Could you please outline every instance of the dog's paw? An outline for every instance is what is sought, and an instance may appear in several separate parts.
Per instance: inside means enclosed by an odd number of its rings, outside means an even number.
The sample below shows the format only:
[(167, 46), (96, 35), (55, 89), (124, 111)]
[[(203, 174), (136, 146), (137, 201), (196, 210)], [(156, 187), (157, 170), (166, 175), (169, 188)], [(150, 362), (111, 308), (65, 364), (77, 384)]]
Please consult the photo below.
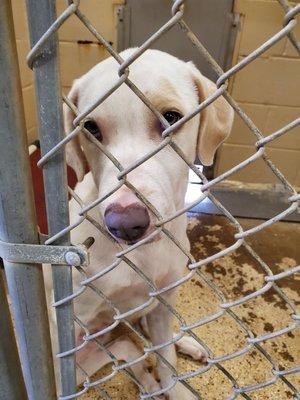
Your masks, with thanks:
[(184, 336), (176, 342), (175, 345), (179, 353), (185, 354), (191, 357), (195, 360), (205, 363), (207, 362), (208, 355), (206, 351), (194, 338), (188, 336)]
[(167, 396), (168, 400), (197, 400), (200, 398), (196, 396), (192, 393), (192, 392), (180, 383), (178, 383), (169, 391)]
[[(143, 385), (144, 389), (147, 393), (151, 393), (156, 392), (161, 390), (161, 386), (160, 385), (156, 380), (154, 376), (149, 372), (145, 372), (140, 380), (140, 383)], [(160, 396), (156, 396), (155, 399), (160, 400), (165, 400), (166, 398), (162, 395)]]

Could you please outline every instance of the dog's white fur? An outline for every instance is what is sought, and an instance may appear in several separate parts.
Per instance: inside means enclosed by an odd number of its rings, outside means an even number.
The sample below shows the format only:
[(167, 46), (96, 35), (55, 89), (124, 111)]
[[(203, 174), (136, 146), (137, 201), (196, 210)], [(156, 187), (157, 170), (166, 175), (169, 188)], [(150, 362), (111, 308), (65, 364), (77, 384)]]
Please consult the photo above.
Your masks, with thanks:
[[(148, 50), (130, 66), (130, 78), (162, 114), (170, 110), (179, 112), (183, 115), (190, 113), (201, 102), (216, 90), (215, 85), (201, 74), (191, 62), (187, 63), (161, 51)], [(103, 144), (125, 168), (156, 147), (161, 141), (161, 129), (155, 116), (127, 86), (124, 84), (88, 115), (100, 126), (103, 137)], [(126, 179), (139, 190), (154, 206), (163, 217), (167, 217), (183, 207), (188, 180), (188, 167), (170, 147), (166, 147), (129, 174)], [(197, 154), (204, 165), (211, 165), (217, 148), (230, 132), (233, 118), (232, 108), (221, 97), (188, 122), (173, 135), (173, 139), (192, 164)], [(105, 156), (83, 135), (67, 144), (67, 161), (76, 172), (79, 183), (76, 187), (76, 192), (86, 205), (106, 194), (118, 184), (117, 175), (119, 171), (109, 159)], [(187, 258), (170, 239), (161, 233), (150, 243), (143, 245), (126, 256), (141, 269), (158, 288), (162, 288), (182, 277), (186, 272)], [(115, 269), (93, 282), (115, 305), (123, 313), (147, 302), (151, 290), (145, 281), (125, 263), (121, 262)], [(73, 84), (69, 97), (76, 105), (80, 113), (95, 101), (117, 81), (119, 65), (113, 58), (109, 58), (97, 65)], [(95, 241), (90, 250), (90, 263), (85, 271), (90, 277), (113, 263), (120, 246), (101, 234), (89, 221), (85, 220), (71, 232), (72, 244), (82, 243), (87, 237), (94, 237)], [(114, 322), (113, 313), (107, 303), (88, 289), (74, 301), (75, 313), (89, 328), (90, 332), (99, 331)], [(145, 315), (151, 341), (156, 345), (169, 341), (173, 335), (172, 315), (167, 308), (155, 300), (153, 304), (129, 317), (134, 321)], [(160, 385), (147, 370), (143, 361), (136, 364), (131, 368), (148, 392), (167, 387), (171, 379), (171, 370), (158, 358), (157, 367)], [(90, 375), (111, 360), (92, 342), (77, 353), (77, 360)], [(139, 201), (129, 189), (124, 186), (90, 211), (89, 215), (104, 226), (104, 210), (112, 203), (127, 205)], [(109, 349), (117, 358), (128, 361), (141, 356), (141, 352), (128, 337), (123, 337), (109, 345)], [(187, 218), (183, 215), (168, 223), (166, 227), (188, 251), (190, 246), (186, 234)], [(184, 337), (178, 343), (179, 350), (198, 359), (203, 358), (203, 350), (190, 338)], [(173, 400), (187, 400), (195, 397), (179, 382), (167, 395)], [(158, 351), (176, 368), (176, 354), (174, 344)], [(74, 115), (66, 106), (64, 111), (66, 132), (72, 132)], [(70, 200), (70, 223), (77, 221), (80, 208), (75, 200)], [(174, 306), (178, 290), (174, 289), (162, 296)], [(81, 275), (73, 272), (74, 287), (80, 287)], [(150, 211), (151, 221), (147, 235), (153, 230), (156, 220)], [(136, 50), (128, 49), (120, 54), (124, 60)], [(92, 171), (84, 176), (86, 159)], [(83, 334), (77, 327), (76, 334), (78, 345)]]

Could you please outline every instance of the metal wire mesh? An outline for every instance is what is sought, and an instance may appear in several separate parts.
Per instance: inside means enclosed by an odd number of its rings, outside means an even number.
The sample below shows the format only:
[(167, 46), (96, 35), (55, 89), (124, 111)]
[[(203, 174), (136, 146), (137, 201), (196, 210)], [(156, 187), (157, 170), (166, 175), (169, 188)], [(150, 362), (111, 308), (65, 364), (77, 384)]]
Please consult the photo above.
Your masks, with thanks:
[[(85, 332), (82, 343), (74, 348), (59, 354), (59, 359), (78, 352), (93, 340), (113, 361), (112, 373), (92, 382), (89, 376), (78, 366), (86, 377), (83, 388), (76, 392), (59, 398), (65, 400), (79, 397), (93, 387), (97, 386), (104, 399), (112, 397), (100, 386), (122, 370), (140, 387), (142, 399), (152, 398), (166, 392), (179, 381), (197, 397), (201, 399), (201, 393), (197, 393), (188, 380), (204, 373), (213, 368), (217, 369), (231, 382), (232, 392), (228, 399), (234, 399), (240, 396), (246, 399), (251, 399), (251, 393), (259, 389), (274, 384), (280, 379), (298, 400), (300, 396), (299, 389), (289, 380), (289, 376), (300, 372), (300, 366), (282, 370), (277, 363), (261, 344), (269, 340), (299, 328), (299, 316), (295, 305), (277, 284), (280, 280), (300, 271), (300, 265), (281, 273), (273, 274), (272, 270), (247, 242), (248, 237), (279, 221), (296, 210), (299, 204), (300, 196), (265, 153), (266, 144), (285, 134), (300, 123), (299, 117), (275, 133), (265, 137), (227, 91), (228, 79), (246, 66), (283, 38), (287, 36), (297, 51), (300, 52), (300, 46), (293, 33), (296, 22), (295, 17), (300, 11), (300, 4), (292, 8), (286, 0), (278, 0), (285, 13), (282, 29), (259, 47), (227, 71), (223, 71), (192, 31), (184, 20), (184, 0), (177, 0), (172, 4), (170, 19), (147, 40), (125, 61), (121, 57), (104, 37), (94, 27), (80, 9), (80, 0), (69, 2), (68, 6), (30, 51), (27, 64), (32, 68), (39, 59), (41, 49), (71, 15), (75, 15), (104, 47), (119, 64), (119, 79), (109, 90), (83, 112), (79, 114), (75, 105), (64, 95), (63, 100), (76, 116), (74, 123), (74, 130), (41, 158), (38, 165), (43, 168), (55, 154), (77, 135), (85, 134), (104, 155), (109, 158), (119, 171), (117, 185), (105, 197), (99, 198), (91, 204), (85, 204), (72, 189), (68, 191), (78, 204), (81, 210), (76, 221), (48, 239), (45, 244), (51, 244), (82, 223), (86, 219), (120, 249), (113, 263), (92, 276), (87, 276), (84, 266), (77, 267), (78, 273), (82, 274), (81, 287), (69, 296), (55, 302), (53, 307), (59, 307), (80, 296), (86, 290), (90, 290), (103, 299), (114, 316), (114, 322), (98, 332), (91, 333), (86, 325), (75, 315), (75, 321)], [(216, 84), (218, 89), (190, 113), (171, 126), (141, 91), (130, 79), (130, 65), (135, 61), (163, 35), (175, 25), (179, 25), (183, 32), (207, 61), (218, 77)], [(191, 163), (173, 140), (173, 133), (220, 96), (224, 97), (256, 137), (256, 150), (252, 156), (210, 181)], [(164, 128), (161, 143), (153, 150), (126, 168), (83, 126), (90, 113), (122, 85), (126, 85), (135, 93), (160, 121)], [(248, 165), (260, 158), (283, 185), (288, 196), (289, 205), (284, 211), (270, 219), (248, 230), (244, 230), (238, 221), (218, 200), (209, 190), (217, 184)], [(171, 148), (199, 177), (203, 183), (201, 196), (196, 201), (167, 218), (161, 215), (143, 194), (127, 180), (127, 174), (135, 169), (166, 147)], [(209, 198), (214, 204), (228, 219), (236, 230), (234, 244), (204, 259), (196, 260), (192, 255), (166, 227), (166, 223), (183, 214), (205, 198)], [(108, 233), (105, 227), (87, 213), (124, 185), (130, 189), (157, 219), (156, 230), (148, 237), (125, 249)], [(130, 252), (148, 242), (159, 233), (166, 235), (188, 258), (185, 277), (159, 290), (144, 272), (127, 257)], [(241, 245), (258, 264), (264, 276), (264, 285), (259, 289), (230, 302), (227, 297), (205, 272), (203, 266), (232, 252), (240, 247)], [(290, 317), (290, 324), (282, 329), (260, 336), (255, 336), (247, 324), (235, 312), (234, 307), (240, 305), (258, 297), (272, 288), (286, 304)], [(146, 282), (149, 288), (149, 298), (146, 303), (122, 313), (106, 295), (93, 283), (118, 267), (121, 261), (125, 262), (134, 272)], [(189, 325), (175, 308), (166, 301), (162, 295), (191, 279), (195, 274), (204, 285), (208, 285), (219, 299), (219, 311)], [(216, 358), (210, 349), (195, 333), (193, 329), (217, 320), (226, 314), (243, 330), (246, 340), (245, 348)], [(156, 300), (164, 305), (179, 323), (179, 331), (171, 340), (158, 346), (153, 346), (141, 331), (130, 321), (129, 317), (151, 305)], [(178, 341), (185, 334), (189, 335), (205, 348), (208, 354), (207, 365), (181, 375), (160, 353), (160, 349)], [(222, 363), (248, 353), (255, 348), (272, 367), (272, 375), (269, 379), (247, 386), (240, 387), (234, 376), (226, 369)], [(116, 359), (99, 338), (115, 328), (120, 324), (125, 324), (144, 344), (144, 355), (133, 361), (122, 363)], [(129, 368), (131, 366), (147, 358), (152, 352), (172, 371), (172, 380), (169, 386), (148, 394)]]

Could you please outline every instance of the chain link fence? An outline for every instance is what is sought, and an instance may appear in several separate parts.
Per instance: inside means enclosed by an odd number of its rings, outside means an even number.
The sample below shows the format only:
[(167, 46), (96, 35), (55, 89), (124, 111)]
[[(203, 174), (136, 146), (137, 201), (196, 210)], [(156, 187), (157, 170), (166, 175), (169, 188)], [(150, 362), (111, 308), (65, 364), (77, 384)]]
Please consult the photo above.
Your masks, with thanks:
[[(27, 0), (27, 7), (32, 48), (28, 56), (28, 65), (35, 73), (39, 113), (42, 156), (38, 164), (44, 171), (49, 232), (45, 245), (52, 248), (70, 245), (69, 233), (86, 220), (119, 248), (114, 262), (92, 276), (87, 276), (85, 265), (87, 261), (85, 251), (78, 253), (76, 248), (70, 247), (66, 260), (70, 266), (53, 265), (53, 275), (58, 333), (61, 382), (60, 400), (78, 398), (92, 387), (97, 387), (104, 399), (111, 399), (110, 395), (101, 385), (122, 371), (139, 386), (142, 400), (165, 394), (180, 381), (197, 398), (202, 398), (190, 383), (189, 379), (204, 374), (211, 369), (218, 369), (232, 385), (232, 392), (228, 399), (244, 398), (249, 400), (256, 390), (274, 384), (279, 380), (292, 392), (295, 398), (300, 399), (300, 391), (288, 377), (300, 372), (300, 366), (282, 370), (272, 356), (265, 349), (262, 344), (281, 335), (291, 332), (299, 327), (300, 318), (294, 303), (277, 284), (280, 280), (300, 272), (300, 266), (275, 274), (248, 242), (249, 237), (277, 222), (298, 209), (300, 196), (265, 153), (265, 145), (288, 132), (300, 123), (300, 117), (266, 138), (227, 91), (228, 80), (284, 37), (288, 37), (295, 48), (300, 53), (300, 45), (293, 33), (296, 22), (295, 16), (300, 12), (300, 4), (291, 7), (286, 0), (277, 0), (284, 11), (283, 27), (262, 45), (227, 71), (223, 71), (197, 38), (184, 20), (184, 0), (176, 0), (170, 6), (170, 19), (147, 40), (125, 61), (80, 10), (80, 1), (69, 1), (65, 10), (56, 20), (54, 6), (43, 0), (39, 2)], [(130, 79), (130, 66), (163, 35), (175, 25), (179, 26), (195, 47), (205, 58), (218, 77), (216, 91), (190, 113), (171, 126), (154, 106), (147, 97)], [(119, 77), (116, 83), (83, 112), (79, 114), (75, 105), (64, 95), (63, 100), (76, 116), (73, 130), (66, 137), (63, 132), (57, 56), (57, 31), (72, 14), (78, 18), (78, 23), (84, 24), (97, 40), (119, 64)], [(231, 169), (209, 181), (188, 159), (173, 139), (173, 133), (221, 96), (223, 96), (256, 137), (256, 148), (253, 155)], [(164, 128), (161, 142), (155, 149), (125, 168), (84, 126), (89, 114), (122, 85), (127, 85), (155, 115)], [(237, 219), (226, 209), (209, 190), (216, 185), (259, 158), (263, 160), (284, 187), (289, 196), (287, 209), (249, 230), (244, 230)], [(177, 155), (202, 181), (201, 194), (197, 200), (168, 217), (161, 215), (150, 201), (127, 179), (127, 175), (163, 149), (170, 147)], [(64, 146), (77, 136), (85, 134), (102, 154), (110, 160), (118, 170), (118, 182), (113, 190), (90, 204), (84, 204), (78, 195), (69, 187), (69, 193), (80, 207), (77, 222), (70, 224), (67, 209), (66, 174), (63, 156)], [(204, 259), (196, 259), (167, 228), (166, 224), (188, 211), (208, 197), (230, 222), (236, 231), (234, 244)], [(106, 228), (87, 213), (123, 186), (131, 190), (157, 220), (156, 230), (144, 239), (124, 249), (108, 232)], [(229, 300), (202, 267), (233, 252), (242, 246), (260, 267), (265, 278), (262, 288), (235, 300)], [(129, 254), (149, 241), (158, 233), (166, 235), (188, 259), (185, 276), (163, 288), (158, 289), (153, 281), (136, 265), (129, 259)], [(235, 307), (261, 296), (272, 288), (286, 305), (290, 318), (290, 323), (284, 328), (256, 337), (248, 325), (235, 311)], [(118, 267), (124, 261), (137, 275), (145, 281), (149, 289), (149, 298), (146, 303), (122, 313), (95, 282)], [(189, 325), (176, 309), (163, 296), (195, 276), (219, 298), (219, 310)], [(195, 334), (194, 329), (220, 319), (225, 315), (233, 320), (244, 333), (246, 346), (236, 351), (216, 358), (210, 348)], [(130, 317), (150, 306), (155, 301), (161, 302), (179, 323), (178, 333), (167, 342), (154, 346), (141, 330), (132, 322)], [(207, 364), (183, 374), (176, 370), (163, 356), (160, 350), (181, 339), (185, 335), (191, 335), (208, 353)], [(222, 363), (248, 353), (255, 348), (273, 369), (269, 379), (247, 386), (239, 386), (237, 380)], [(112, 313), (114, 322), (96, 332), (90, 332), (84, 321), (73, 313), (73, 301), (84, 295), (85, 291), (92, 291), (104, 301)], [(112, 373), (93, 381), (78, 363), (76, 367), (85, 378), (82, 388), (76, 391), (75, 356), (90, 342), (94, 342), (113, 362)], [(143, 356), (128, 362), (120, 362), (100, 338), (122, 324), (126, 326), (143, 342)], [(131, 367), (148, 358), (152, 353), (171, 370), (172, 379), (168, 387), (148, 393), (132, 372)], [(75, 268), (82, 277), (80, 288), (72, 291), (72, 272)], [(76, 347), (73, 320), (85, 333), (80, 344)], [(64, 264), (58, 256), (48, 259), (53, 264)]]

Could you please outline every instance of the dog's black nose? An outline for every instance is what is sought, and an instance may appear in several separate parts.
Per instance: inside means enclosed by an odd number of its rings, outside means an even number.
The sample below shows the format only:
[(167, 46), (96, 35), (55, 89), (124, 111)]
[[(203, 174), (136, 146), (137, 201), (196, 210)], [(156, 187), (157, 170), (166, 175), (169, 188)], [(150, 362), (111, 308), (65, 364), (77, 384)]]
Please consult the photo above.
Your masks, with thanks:
[(105, 222), (107, 227), (111, 234), (117, 238), (122, 239), (128, 242), (134, 242), (141, 238), (144, 234), (148, 228), (150, 223), (150, 218), (146, 207), (139, 203), (134, 203), (129, 205), (125, 207), (120, 206), (120, 205), (116, 203), (111, 205), (106, 209), (105, 214)]

